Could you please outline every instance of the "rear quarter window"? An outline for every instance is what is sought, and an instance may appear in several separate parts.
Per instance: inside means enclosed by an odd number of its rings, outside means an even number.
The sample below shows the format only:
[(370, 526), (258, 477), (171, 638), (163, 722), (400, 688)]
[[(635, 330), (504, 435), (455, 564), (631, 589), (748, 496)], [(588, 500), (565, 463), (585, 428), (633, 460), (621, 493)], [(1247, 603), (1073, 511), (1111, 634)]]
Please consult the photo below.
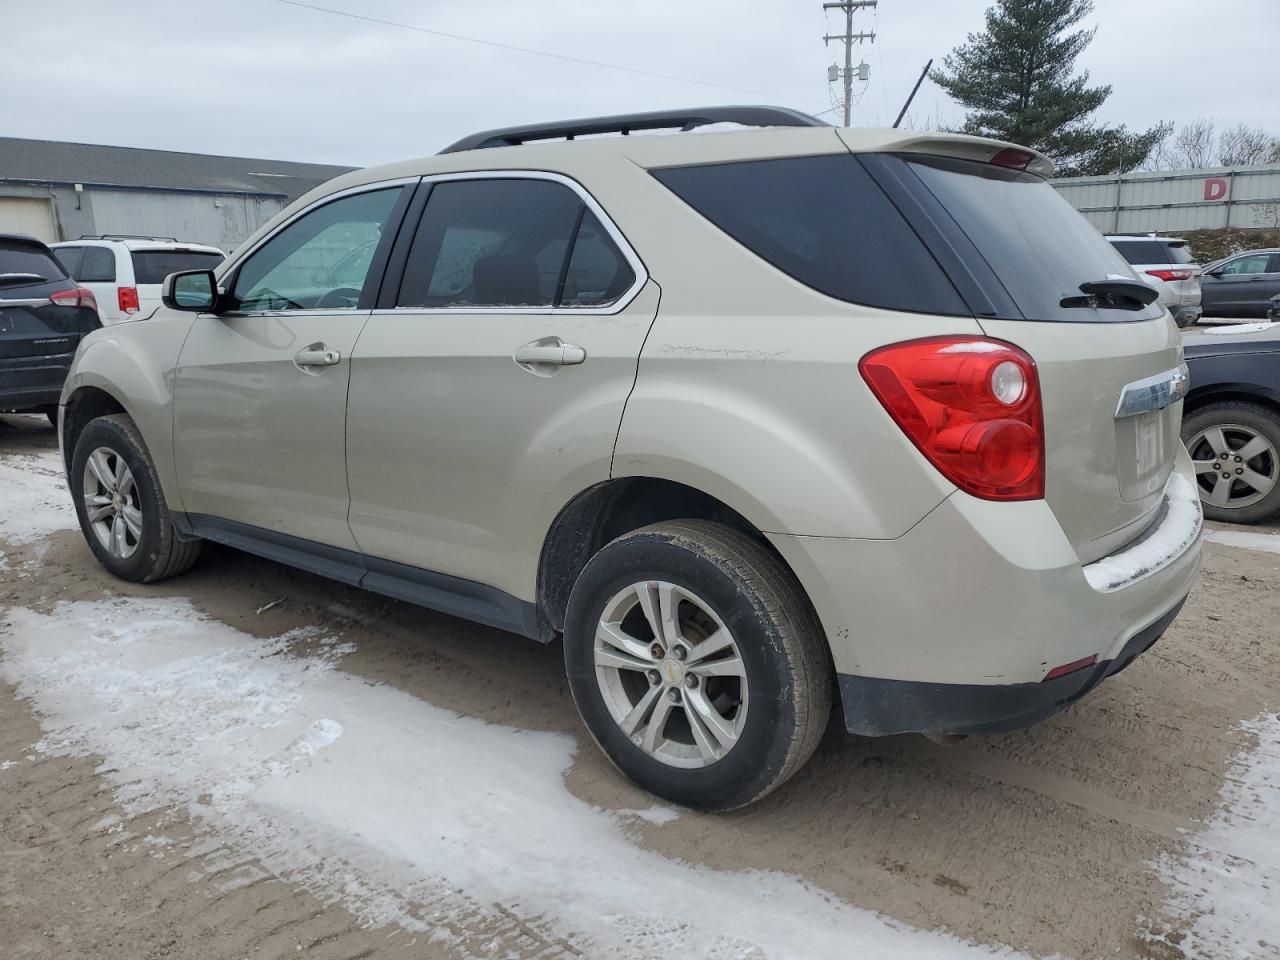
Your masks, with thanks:
[(218, 253), (202, 251), (162, 250), (136, 250), (131, 254), (136, 284), (161, 284), (169, 274), (181, 271), (207, 269), (212, 270), (222, 263), (224, 257)]
[(836, 155), (739, 162), (655, 170), (653, 175), (702, 216), (771, 265), (814, 290), (843, 301), (910, 312), (964, 315), (971, 313), (928, 249), (854, 156)]

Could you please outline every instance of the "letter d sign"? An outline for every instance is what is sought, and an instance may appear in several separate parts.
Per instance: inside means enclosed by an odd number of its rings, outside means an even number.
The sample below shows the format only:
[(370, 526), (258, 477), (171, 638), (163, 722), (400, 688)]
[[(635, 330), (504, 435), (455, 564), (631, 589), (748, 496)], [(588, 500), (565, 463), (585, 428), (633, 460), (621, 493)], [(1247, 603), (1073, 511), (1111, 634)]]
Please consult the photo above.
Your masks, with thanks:
[(1204, 201), (1216, 201), (1225, 199), (1228, 191), (1228, 184), (1225, 178), (1214, 177), (1204, 179)]

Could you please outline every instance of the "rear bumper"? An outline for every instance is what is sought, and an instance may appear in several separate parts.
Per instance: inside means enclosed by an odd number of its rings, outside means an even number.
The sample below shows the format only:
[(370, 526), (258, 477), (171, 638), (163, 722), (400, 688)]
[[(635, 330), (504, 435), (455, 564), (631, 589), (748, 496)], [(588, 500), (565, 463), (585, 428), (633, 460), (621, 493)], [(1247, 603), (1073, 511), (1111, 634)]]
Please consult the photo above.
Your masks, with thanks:
[[(903, 536), (890, 541), (768, 535), (807, 591), (822, 622), (845, 699), (846, 721), (854, 732), (972, 732), (1025, 726), (1055, 711), (1128, 662), (1163, 632), (1192, 588), (1200, 566), (1201, 517), (1190, 458), (1181, 450), (1161, 508), (1144, 533), (1116, 553), (1084, 565), (1045, 500), (998, 504), (955, 493)], [(1098, 665), (1046, 683), (1040, 682), (1054, 668), (1095, 656)]]
[(913, 732), (956, 734), (995, 733), (1025, 728), (1041, 721), (1089, 693), (1106, 678), (1121, 671), (1156, 642), (1179, 613), (1185, 601), (1185, 596), (1153, 623), (1132, 636), (1115, 658), (1055, 679), (1034, 683), (999, 685), (931, 683), (881, 679), (842, 674), (838, 678), (846, 728), (856, 735), (881, 736)]
[(1168, 308), (1174, 317), (1175, 321), (1182, 325), (1193, 322), (1198, 321), (1202, 315), (1202, 308), (1198, 303), (1193, 305), (1173, 305)]

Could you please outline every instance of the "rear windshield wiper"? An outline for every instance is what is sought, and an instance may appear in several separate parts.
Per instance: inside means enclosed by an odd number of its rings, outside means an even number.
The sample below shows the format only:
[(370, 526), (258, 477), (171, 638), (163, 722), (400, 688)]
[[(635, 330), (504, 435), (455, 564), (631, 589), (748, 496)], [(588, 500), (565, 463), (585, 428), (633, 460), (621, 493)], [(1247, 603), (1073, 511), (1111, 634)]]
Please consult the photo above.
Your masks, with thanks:
[(0, 285), (20, 285), (49, 282), (48, 279), (38, 274), (27, 272), (11, 272), (7, 273), (0, 273)]
[(1082, 295), (1062, 298), (1059, 305), (1063, 308), (1094, 307), (1139, 310), (1155, 301), (1159, 295), (1155, 289), (1139, 280), (1122, 278), (1109, 278), (1098, 281), (1086, 281), (1079, 286)]

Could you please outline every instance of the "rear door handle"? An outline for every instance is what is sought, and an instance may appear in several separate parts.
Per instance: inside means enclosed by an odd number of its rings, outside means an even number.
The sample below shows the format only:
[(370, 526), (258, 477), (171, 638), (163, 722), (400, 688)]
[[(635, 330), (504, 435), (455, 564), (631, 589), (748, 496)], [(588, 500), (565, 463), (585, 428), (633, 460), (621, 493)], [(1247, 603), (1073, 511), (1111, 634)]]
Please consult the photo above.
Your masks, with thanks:
[(547, 365), (561, 366), (582, 364), (587, 359), (587, 353), (582, 347), (564, 342), (557, 337), (552, 337), (530, 342), (518, 348), (513, 355), (515, 362), (522, 366)]
[(299, 367), (311, 367), (330, 366), (338, 364), (341, 359), (341, 354), (336, 350), (329, 348), (322, 344), (314, 344), (294, 354), (294, 363)]

